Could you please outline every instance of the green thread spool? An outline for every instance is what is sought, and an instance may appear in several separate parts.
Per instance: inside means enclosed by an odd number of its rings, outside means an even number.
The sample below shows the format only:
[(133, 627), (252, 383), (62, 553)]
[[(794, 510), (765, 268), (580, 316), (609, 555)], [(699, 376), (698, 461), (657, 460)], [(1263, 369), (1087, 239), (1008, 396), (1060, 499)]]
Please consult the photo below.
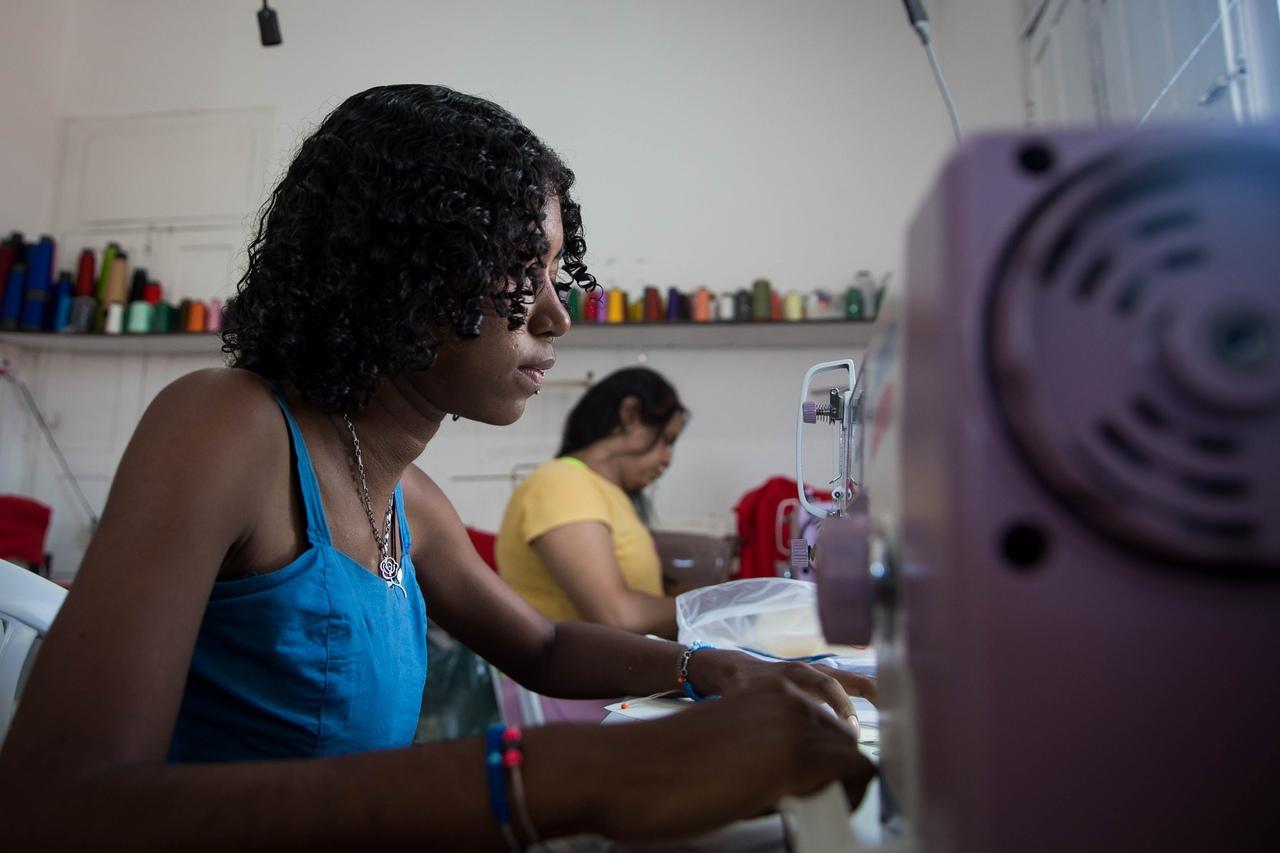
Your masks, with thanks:
[(845, 320), (862, 320), (864, 317), (864, 304), (863, 295), (860, 289), (856, 287), (851, 287), (846, 291), (845, 298)]

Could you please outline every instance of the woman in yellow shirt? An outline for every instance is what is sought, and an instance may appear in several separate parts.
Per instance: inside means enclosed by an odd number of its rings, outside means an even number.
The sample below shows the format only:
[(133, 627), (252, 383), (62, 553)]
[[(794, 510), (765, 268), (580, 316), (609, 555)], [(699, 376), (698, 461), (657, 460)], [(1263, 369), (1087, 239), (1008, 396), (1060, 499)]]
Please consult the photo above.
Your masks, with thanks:
[(496, 558), (502, 578), (542, 614), (556, 621), (582, 620), (672, 638), (676, 635), (674, 599), (663, 595), (660, 563), (654, 541), (635, 506), (641, 490), (660, 476), (671, 462), (673, 447), (689, 416), (673, 387), (659, 374), (643, 367), (617, 371), (593, 386), (569, 413), (558, 457), (540, 466), (516, 487), (496, 540)]

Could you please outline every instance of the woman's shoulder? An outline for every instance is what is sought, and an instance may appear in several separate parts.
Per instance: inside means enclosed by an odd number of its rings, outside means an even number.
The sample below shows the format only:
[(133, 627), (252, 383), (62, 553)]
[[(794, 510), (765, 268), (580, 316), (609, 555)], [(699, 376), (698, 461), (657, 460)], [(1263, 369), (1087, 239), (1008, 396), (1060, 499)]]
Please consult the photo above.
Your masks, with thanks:
[(526, 476), (519, 485), (518, 491), (525, 492), (547, 489), (578, 488), (591, 486), (598, 477), (582, 463), (577, 460), (561, 457), (545, 461)]
[(253, 445), (263, 446), (264, 451), (273, 450), (286, 436), (280, 427), (281, 415), (274, 393), (266, 380), (246, 370), (222, 367), (202, 369), (181, 376), (162, 389), (148, 407), (144, 420), (151, 428), (171, 437), (175, 444), (197, 443), (202, 445), (231, 443), (242, 448)]

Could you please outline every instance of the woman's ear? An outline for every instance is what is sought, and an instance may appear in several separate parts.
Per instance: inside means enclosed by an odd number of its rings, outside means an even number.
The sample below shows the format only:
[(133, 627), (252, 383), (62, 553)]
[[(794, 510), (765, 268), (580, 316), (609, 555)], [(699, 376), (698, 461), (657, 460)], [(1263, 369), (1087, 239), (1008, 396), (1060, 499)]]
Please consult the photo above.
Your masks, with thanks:
[(637, 396), (629, 395), (622, 400), (619, 407), (619, 425), (624, 433), (629, 432), (640, 424), (641, 402)]

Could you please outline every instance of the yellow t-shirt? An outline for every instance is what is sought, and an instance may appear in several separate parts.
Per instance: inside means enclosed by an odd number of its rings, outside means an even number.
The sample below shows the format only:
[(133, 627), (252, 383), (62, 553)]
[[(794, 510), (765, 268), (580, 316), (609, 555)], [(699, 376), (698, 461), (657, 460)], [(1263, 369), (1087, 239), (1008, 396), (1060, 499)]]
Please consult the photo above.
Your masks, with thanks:
[(662, 595), (661, 569), (654, 540), (635, 512), (630, 499), (620, 487), (590, 470), (581, 461), (567, 457), (545, 462), (518, 485), (507, 507), (495, 545), (495, 555), (501, 577), (538, 611), (554, 621), (582, 620), (581, 615), (529, 543), (552, 529), (575, 522), (596, 521), (610, 527), (615, 559), (628, 588), (656, 595)]

